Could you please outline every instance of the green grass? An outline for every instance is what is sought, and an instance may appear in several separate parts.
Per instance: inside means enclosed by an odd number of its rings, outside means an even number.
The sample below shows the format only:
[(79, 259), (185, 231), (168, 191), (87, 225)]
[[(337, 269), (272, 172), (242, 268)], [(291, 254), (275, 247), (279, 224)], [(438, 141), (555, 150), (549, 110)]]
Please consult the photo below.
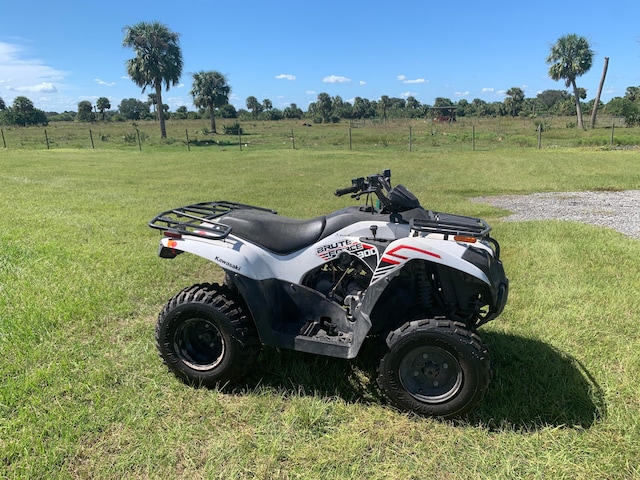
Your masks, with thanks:
[[(637, 152), (581, 148), (488, 150), (472, 152), (455, 144), (450, 151), (407, 151), (400, 148), (371, 148), (361, 151), (323, 146), (294, 149), (265, 125), (260, 138), (266, 148), (175, 148), (158, 144), (141, 152), (125, 148), (0, 150), (0, 245), (0, 470), (0, 478), (440, 478), (551, 478), (624, 479), (640, 477), (640, 301), (640, 243), (610, 230), (568, 222), (500, 222), (501, 210), (467, 201), (467, 197), (545, 191), (640, 189)], [(209, 390), (188, 388), (166, 372), (155, 352), (153, 332), (156, 317), (163, 304), (181, 288), (200, 281), (221, 280), (221, 270), (198, 258), (185, 255), (170, 261), (156, 257), (159, 235), (145, 223), (163, 209), (197, 201), (227, 199), (271, 207), (286, 215), (304, 217), (322, 214), (349, 204), (350, 199), (333, 197), (333, 189), (348, 185), (351, 178), (388, 168), (430, 208), (488, 218), (500, 243), (512, 289), (505, 313), (480, 331), (492, 354), (496, 377), (480, 408), (459, 422), (444, 422), (399, 412), (384, 404), (375, 386), (375, 345), (366, 346), (362, 356), (351, 362), (265, 348), (252, 375), (237, 389)]]

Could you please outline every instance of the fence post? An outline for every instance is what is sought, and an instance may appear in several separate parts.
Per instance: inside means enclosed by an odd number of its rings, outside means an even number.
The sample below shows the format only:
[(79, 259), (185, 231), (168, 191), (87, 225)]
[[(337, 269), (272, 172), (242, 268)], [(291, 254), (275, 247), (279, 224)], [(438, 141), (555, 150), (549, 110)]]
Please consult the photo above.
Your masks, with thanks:
[(140, 153), (141, 151), (141, 142), (140, 133), (138, 128), (136, 128), (137, 137), (139, 148)]
[(472, 125), (472, 151), (475, 151), (475, 125)]
[(0, 131), (2, 135), (2, 139), (4, 148), (6, 148), (6, 143), (4, 134), (4, 130), (2, 129), (0, 129)]
[(188, 152), (190, 152), (190, 143), (188, 133), (188, 129), (185, 129), (186, 139)]
[(242, 131), (240, 127), (239, 126), (238, 130), (239, 146), (241, 152), (242, 150), (242, 139), (241, 134), (242, 136)]
[(612, 148), (614, 144), (614, 135), (615, 125), (616, 124), (612, 123), (611, 132), (611, 140), (610, 142)]
[(50, 148), (49, 143), (49, 141), (46, 129), (44, 129), (46, 144), (48, 150)]
[(94, 144), (93, 136), (92, 135), (92, 130), (90, 129), (89, 128), (90, 138), (92, 149), (95, 149)]
[(540, 123), (538, 126), (538, 133), (537, 137), (538, 143), (538, 149), (541, 149), (542, 128), (542, 126)]
[(409, 126), (409, 150), (411, 153), (412, 149), (412, 126)]
[(294, 129), (291, 129), (291, 135), (292, 145), (292, 149), (296, 150), (295, 149), (295, 142)]
[(352, 128), (350, 124), (349, 129), (349, 149), (351, 152), (352, 148)]

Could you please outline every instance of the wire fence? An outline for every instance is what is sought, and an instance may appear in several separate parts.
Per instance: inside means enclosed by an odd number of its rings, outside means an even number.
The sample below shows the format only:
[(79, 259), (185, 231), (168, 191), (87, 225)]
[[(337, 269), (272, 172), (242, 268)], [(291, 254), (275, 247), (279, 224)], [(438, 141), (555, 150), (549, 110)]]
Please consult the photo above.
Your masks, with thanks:
[[(248, 149), (318, 149), (363, 150), (384, 148), (416, 152), (449, 149), (488, 150), (510, 148), (633, 147), (640, 145), (640, 127), (627, 128), (622, 117), (600, 116), (595, 129), (581, 130), (575, 127), (575, 117), (507, 118), (460, 118), (452, 122), (440, 122), (422, 119), (393, 120), (388, 122), (363, 120), (330, 124), (313, 124), (302, 121), (275, 121), (234, 123), (235, 129), (225, 129), (233, 134), (213, 134), (204, 121), (167, 121), (167, 138), (160, 139), (158, 122), (81, 124), (72, 122), (58, 122), (45, 127), (0, 127), (0, 146), (5, 149), (124, 149), (141, 151), (150, 148), (174, 148), (190, 150), (223, 148)], [(219, 121), (221, 132), (225, 122)]]

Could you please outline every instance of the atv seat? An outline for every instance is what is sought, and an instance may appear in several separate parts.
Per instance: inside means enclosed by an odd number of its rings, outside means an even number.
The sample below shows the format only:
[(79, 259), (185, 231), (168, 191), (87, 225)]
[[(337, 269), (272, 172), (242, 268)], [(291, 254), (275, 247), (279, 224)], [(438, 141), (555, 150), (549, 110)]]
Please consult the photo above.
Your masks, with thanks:
[(292, 253), (317, 241), (320, 237), (324, 229), (326, 221), (324, 216), (306, 220), (297, 219), (276, 215), (270, 212), (250, 209), (237, 209), (226, 214), (217, 221), (232, 228), (232, 234), (263, 247), (275, 253), (284, 255)]
[(268, 211), (248, 209), (241, 209), (233, 210), (221, 217), (218, 222), (231, 227), (234, 235), (259, 245), (275, 253), (285, 255), (289, 254), (306, 247), (352, 224), (362, 221), (369, 221), (398, 222), (402, 220), (401, 216), (394, 218), (388, 214), (374, 214), (362, 210), (358, 207), (347, 207), (330, 214), (312, 219), (304, 220), (280, 216)]

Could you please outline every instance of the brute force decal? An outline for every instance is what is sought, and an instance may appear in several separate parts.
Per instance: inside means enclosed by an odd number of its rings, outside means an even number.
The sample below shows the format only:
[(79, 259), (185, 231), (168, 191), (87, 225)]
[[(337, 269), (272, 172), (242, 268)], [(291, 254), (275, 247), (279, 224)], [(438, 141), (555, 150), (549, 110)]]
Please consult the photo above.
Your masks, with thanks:
[(316, 251), (317, 255), (325, 261), (329, 261), (338, 257), (343, 252), (356, 256), (361, 259), (377, 255), (377, 251), (375, 247), (371, 245), (363, 243), (359, 241), (349, 239), (345, 239), (318, 247)]

